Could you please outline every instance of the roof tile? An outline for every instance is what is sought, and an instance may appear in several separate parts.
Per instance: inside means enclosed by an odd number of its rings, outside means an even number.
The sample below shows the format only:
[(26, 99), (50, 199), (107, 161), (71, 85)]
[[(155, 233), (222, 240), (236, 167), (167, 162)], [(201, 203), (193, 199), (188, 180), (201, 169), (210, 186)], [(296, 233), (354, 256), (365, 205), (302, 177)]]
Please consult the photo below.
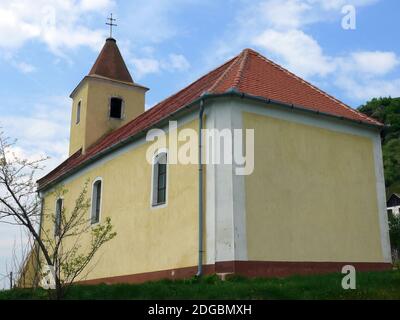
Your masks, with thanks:
[(88, 74), (92, 76), (95, 75), (129, 83), (133, 83), (133, 80), (125, 63), (114, 38), (108, 38), (92, 68)]

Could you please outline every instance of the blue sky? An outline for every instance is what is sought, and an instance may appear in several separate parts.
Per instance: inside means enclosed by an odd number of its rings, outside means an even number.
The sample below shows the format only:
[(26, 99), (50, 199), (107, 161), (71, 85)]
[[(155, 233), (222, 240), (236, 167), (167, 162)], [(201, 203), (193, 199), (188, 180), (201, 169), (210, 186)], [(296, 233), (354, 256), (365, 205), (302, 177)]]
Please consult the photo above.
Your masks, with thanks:
[[(0, 0), (0, 64), (1, 84), (0, 125), (9, 136), (20, 139), (16, 151), (28, 157), (45, 154), (51, 157), (46, 170), (49, 170), (67, 156), (71, 100), (67, 96), (89, 71), (109, 32), (105, 23), (108, 13), (113, 12), (118, 24), (114, 35), (135, 81), (150, 88), (145, 105), (150, 107), (236, 54), (245, 48), (251, 47), (353, 107), (358, 106), (374, 96), (400, 96), (400, 50), (397, 21), (400, 4), (397, 0), (166, 0)], [(0, 224), (0, 279), (5, 270), (6, 261), (10, 261), (13, 243), (20, 238), (18, 229)], [(356, 12), (356, 30), (342, 29), (342, 7), (349, 4), (354, 5)]]

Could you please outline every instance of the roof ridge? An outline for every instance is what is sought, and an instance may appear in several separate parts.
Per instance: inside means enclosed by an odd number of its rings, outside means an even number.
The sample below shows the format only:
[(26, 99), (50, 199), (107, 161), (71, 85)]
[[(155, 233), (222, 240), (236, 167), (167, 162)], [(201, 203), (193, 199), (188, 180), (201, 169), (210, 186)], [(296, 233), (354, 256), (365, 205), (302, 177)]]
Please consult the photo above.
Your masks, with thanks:
[(276, 68), (284, 72), (293, 78), (302, 82), (314, 90), (325, 96), (331, 100), (339, 104), (347, 109), (352, 112), (360, 116), (365, 119), (367, 119), (375, 123), (380, 124), (378, 121), (370, 117), (369, 117), (345, 104), (345, 103), (334, 97), (322, 90), (318, 88), (314, 85), (298, 76), (281, 66), (269, 59), (262, 55), (258, 52), (254, 50), (250, 49), (245, 49), (247, 50), (251, 53), (255, 55), (269, 63)]
[(176, 92), (164, 99), (158, 102), (151, 107), (147, 110), (145, 112), (167, 101), (185, 90), (199, 82), (206, 77), (210, 75), (210, 73), (216, 72), (217, 70), (222, 68), (226, 65), (232, 62), (237, 57), (233, 57), (233, 58), (218, 66), (204, 74), (199, 78), (193, 82), (192, 82), (180, 90)]
[[(208, 90), (210, 92), (212, 92), (222, 81), (232, 68), (239, 60), (240, 62), (241, 54), (240, 54), (238, 55), (237, 55), (229, 61), (232, 63), (230, 65), (221, 75), (213, 84)], [(235, 60), (237, 61), (234, 61)]]
[(233, 87), (239, 89), (239, 85), (241, 80), (242, 80), (243, 72), (245, 66), (248, 60), (250, 49), (244, 49), (241, 54), (242, 56), (239, 68), (237, 73), (233, 81)]

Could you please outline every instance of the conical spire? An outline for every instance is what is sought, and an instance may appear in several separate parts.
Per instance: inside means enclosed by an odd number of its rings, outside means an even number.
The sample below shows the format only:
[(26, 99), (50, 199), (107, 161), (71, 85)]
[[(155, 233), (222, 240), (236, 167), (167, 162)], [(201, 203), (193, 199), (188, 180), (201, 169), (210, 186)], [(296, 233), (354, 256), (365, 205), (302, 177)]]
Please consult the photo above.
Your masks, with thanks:
[(124, 61), (114, 38), (108, 38), (97, 59), (95, 63), (89, 73), (89, 75), (95, 75), (115, 80), (131, 83), (133, 83), (133, 80)]

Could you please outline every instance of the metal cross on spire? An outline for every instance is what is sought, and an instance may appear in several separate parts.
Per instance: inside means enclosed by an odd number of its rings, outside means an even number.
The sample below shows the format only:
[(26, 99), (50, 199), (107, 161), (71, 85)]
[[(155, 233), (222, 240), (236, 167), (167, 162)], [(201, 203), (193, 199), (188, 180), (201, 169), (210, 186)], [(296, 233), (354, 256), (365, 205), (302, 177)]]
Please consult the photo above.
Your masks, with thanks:
[(112, 36), (113, 26), (117, 26), (117, 24), (112, 23), (117, 20), (113, 18), (113, 14), (111, 13), (109, 18), (106, 19), (110, 22), (108, 22), (105, 24), (110, 26), (110, 38), (112, 38)]

